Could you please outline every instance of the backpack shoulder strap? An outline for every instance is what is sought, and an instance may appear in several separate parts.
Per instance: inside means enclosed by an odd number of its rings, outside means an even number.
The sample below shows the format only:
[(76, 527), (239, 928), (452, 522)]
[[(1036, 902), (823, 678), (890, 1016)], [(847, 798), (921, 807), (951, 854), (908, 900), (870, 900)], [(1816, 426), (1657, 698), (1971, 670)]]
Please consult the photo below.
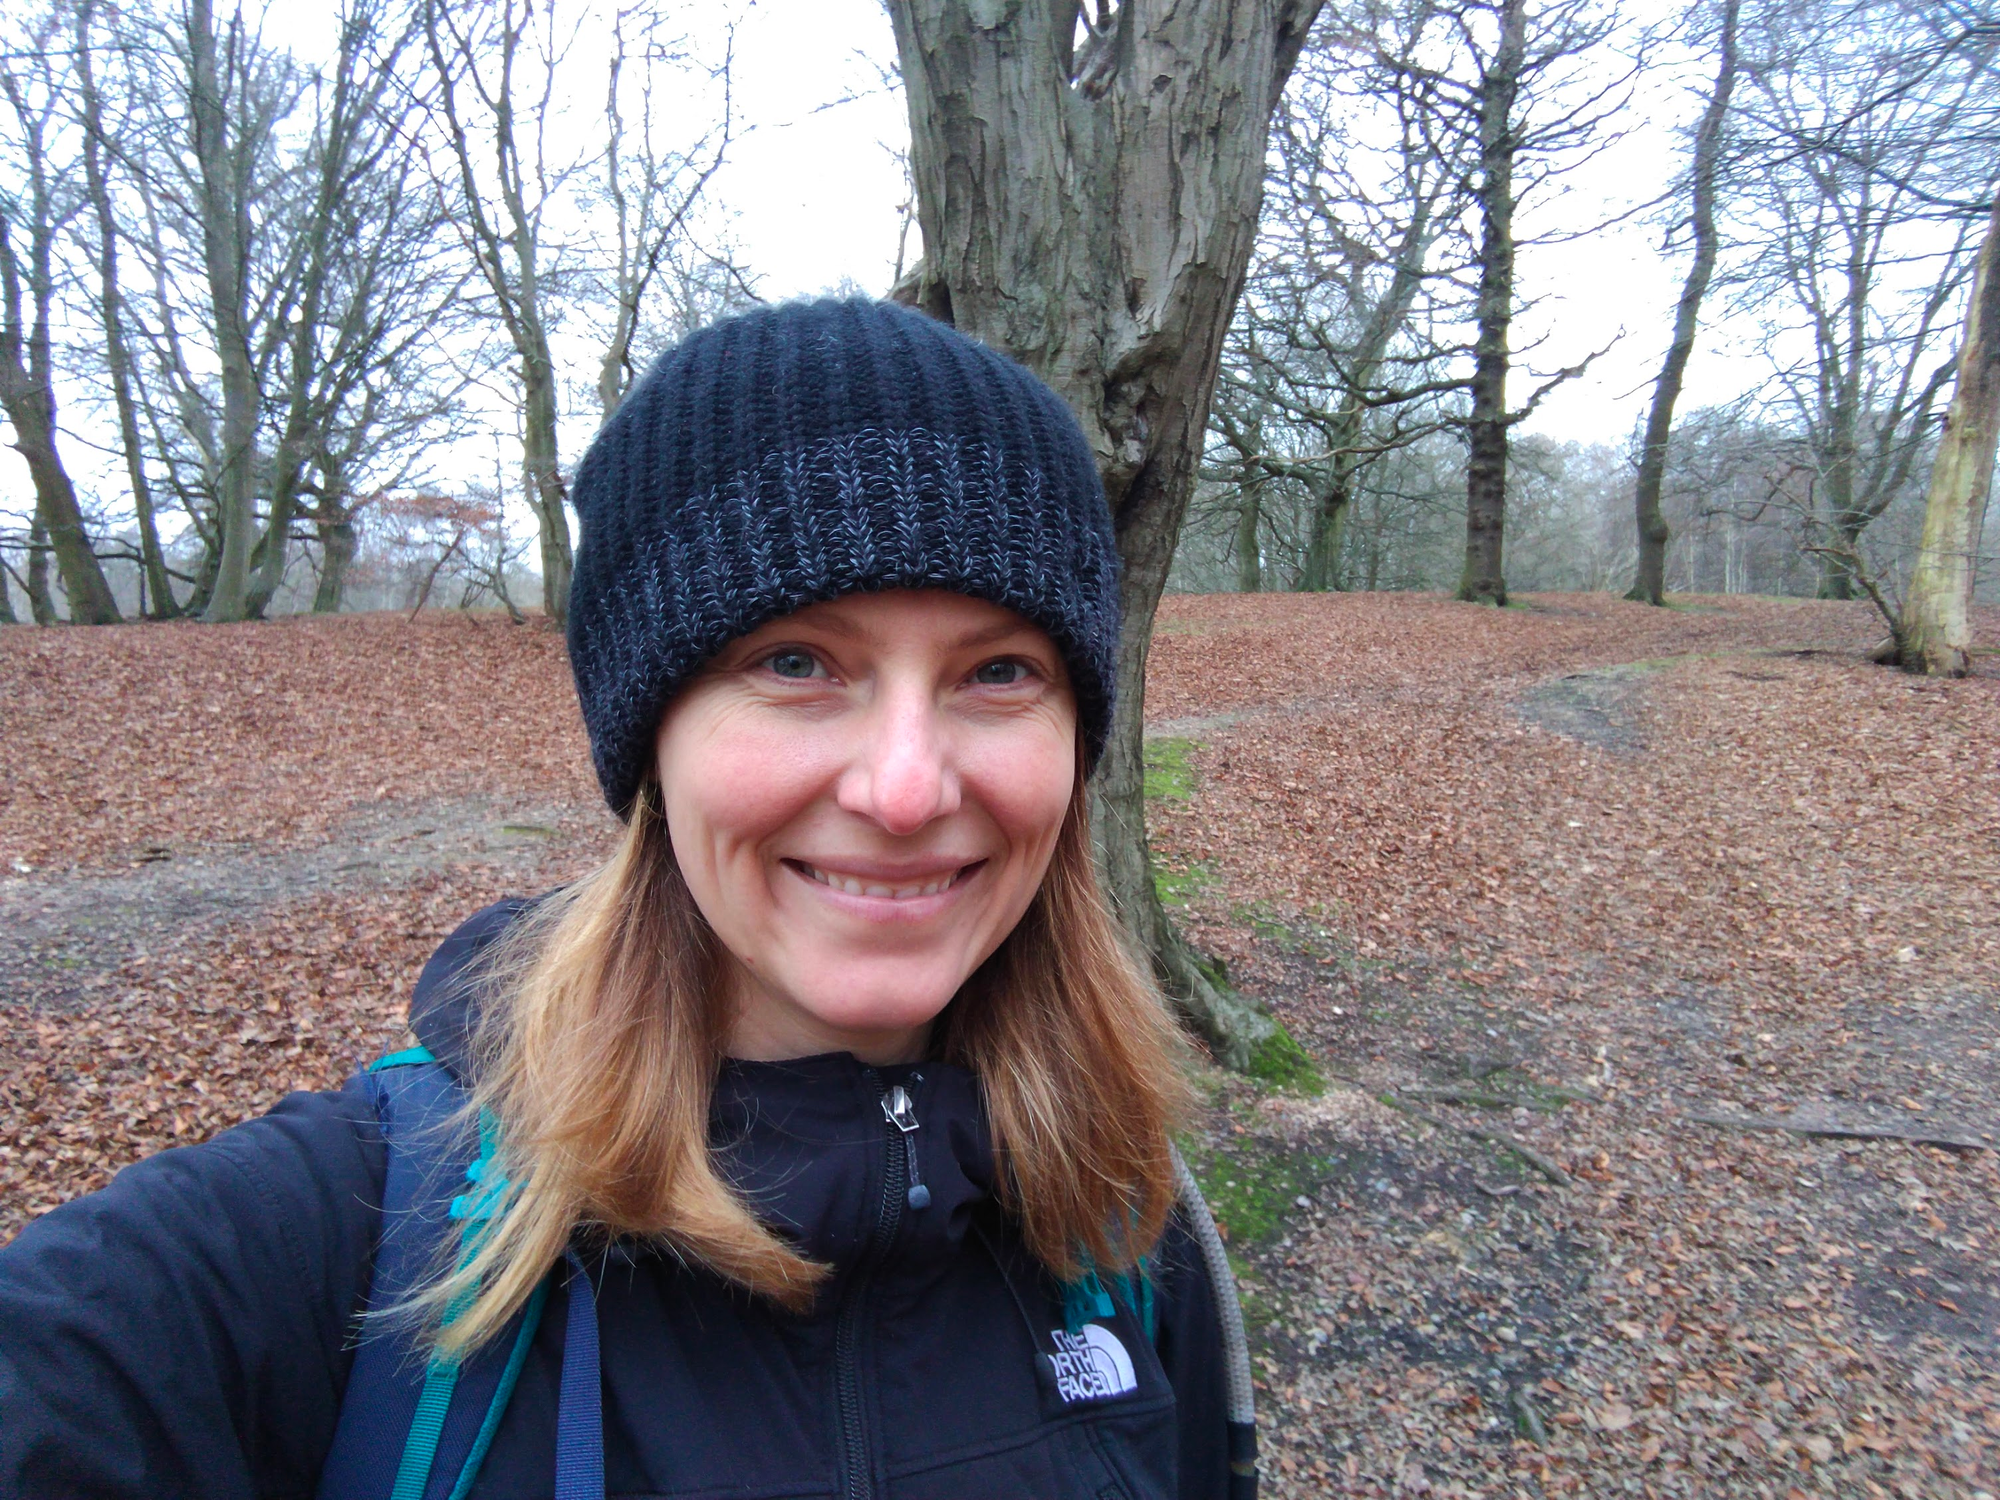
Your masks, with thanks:
[(357, 1079), (375, 1108), (387, 1150), (382, 1216), (369, 1295), (334, 1437), (318, 1486), (318, 1500), (464, 1500), (491, 1441), (533, 1340), (547, 1290), (544, 1282), (508, 1328), (460, 1363), (430, 1357), (417, 1322), (396, 1312), (475, 1231), (505, 1181), (492, 1177), (495, 1131), (474, 1125), (465, 1089), (426, 1048), (413, 1048), (381, 1058)]
[(1219, 1321), (1225, 1373), (1229, 1467), (1229, 1500), (1254, 1500), (1257, 1493), (1255, 1398), (1244, 1325), (1234, 1275), (1217, 1228), (1192, 1172), (1176, 1146), (1172, 1151), (1180, 1204), (1208, 1274)]

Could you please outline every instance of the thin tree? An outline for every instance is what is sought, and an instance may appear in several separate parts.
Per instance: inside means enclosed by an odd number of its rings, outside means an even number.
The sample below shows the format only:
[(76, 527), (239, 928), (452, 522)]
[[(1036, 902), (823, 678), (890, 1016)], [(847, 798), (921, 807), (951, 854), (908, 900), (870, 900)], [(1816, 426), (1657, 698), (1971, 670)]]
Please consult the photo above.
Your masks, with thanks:
[(1718, 249), (1716, 201), (1724, 134), (1737, 68), (1737, 31), (1741, 0), (1721, 0), (1717, 71), (1694, 141), (1690, 171), (1689, 224), (1693, 241), (1693, 257), (1676, 307), (1672, 336), (1656, 381), (1635, 481), (1637, 548), (1636, 578), (1626, 598), (1659, 606), (1664, 604), (1666, 553), (1671, 534), (1661, 509), (1661, 492), (1674, 414), (1697, 333), (1701, 306), (1716, 264)]
[(96, 44), (96, 0), (80, 0), (75, 13), (75, 40), (77, 121), (82, 133), (86, 189), (96, 228), (97, 311), (103, 336), (102, 353), (111, 388), (120, 441), (140, 542), (140, 563), (145, 589), (147, 614), (158, 620), (179, 614), (160, 537), (151, 482), (148, 475), (133, 376), (131, 344), (126, 325), (126, 303), (119, 276), (120, 224), (113, 206), (108, 159), (117, 152), (98, 81), (94, 55)]
[[(560, 65), (568, 45), (560, 34), (552, 0), (425, 0), (424, 25), (436, 81), (433, 107), (444, 131), (454, 183), (453, 216), (490, 295), (491, 304), (518, 360), (523, 465), (529, 478), (529, 502), (537, 518), (544, 611), (554, 621), (565, 619), (574, 554), (566, 511), (567, 487), (559, 459), (557, 374), (549, 343), (550, 302), (543, 213), (552, 195), (579, 166), (554, 167), (545, 154), (545, 123), (553, 114)], [(525, 103), (517, 97), (523, 75), (532, 72), (539, 85)]]
[[(649, 296), (663, 271), (687, 273), (689, 221), (732, 144), (731, 55), (727, 52), (712, 76), (722, 89), (721, 117), (703, 137), (679, 149), (663, 145), (655, 93), (669, 82), (683, 83), (692, 66), (680, 40), (659, 36), (659, 18), (634, 9), (615, 16), (606, 94), (606, 148), (603, 159), (603, 199), (610, 206), (613, 237), (596, 258), (610, 263), (602, 285), (613, 312), (599, 364), (596, 391), (603, 415), (607, 420), (637, 377), (636, 353), (647, 345), (644, 322)], [(627, 68), (634, 45), (639, 50), (635, 101)]]
[(1476, 86), (1479, 175), (1474, 191), (1480, 228), (1474, 366), (1470, 387), (1471, 409), (1467, 427), (1467, 534), (1465, 562), (1457, 593), (1461, 601), (1506, 604), (1503, 560), (1509, 425), (1506, 392), (1511, 353), (1509, 343), (1515, 296), (1514, 171), (1520, 144), (1513, 117), (1526, 55), (1526, 0), (1499, 0), (1497, 42)]
[(1320, 0), (1192, 0), (1174, 7), (1125, 3), (1002, 5), (985, 0), (890, 0), (913, 132), (911, 156), (924, 255), (899, 286), (906, 299), (1024, 361), (1074, 408), (1096, 455), (1118, 534), (1125, 626), (1119, 654), (1117, 719), (1095, 783), (1098, 834), (1112, 900), (1169, 991), (1226, 1062), (1243, 1067), (1280, 1037), (1271, 1019), (1212, 983), (1169, 925), (1153, 884), (1145, 828), (1142, 745), (1144, 675), (1154, 615), (1198, 470), (1221, 347), (1254, 244), (1271, 114), (1320, 7)]

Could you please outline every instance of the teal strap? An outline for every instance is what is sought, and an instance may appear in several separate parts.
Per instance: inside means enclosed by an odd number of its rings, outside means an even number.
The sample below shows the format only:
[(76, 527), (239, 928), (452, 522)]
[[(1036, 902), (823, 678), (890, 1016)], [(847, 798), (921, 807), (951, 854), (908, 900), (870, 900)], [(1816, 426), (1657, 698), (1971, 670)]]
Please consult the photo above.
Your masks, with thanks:
[[(1077, 1280), (1063, 1284), (1064, 1323), (1071, 1334), (1078, 1333), (1085, 1323), (1115, 1316), (1114, 1291), (1106, 1288), (1093, 1265), (1086, 1261), (1082, 1274)], [(1157, 1336), (1153, 1281), (1146, 1259), (1142, 1258), (1135, 1269), (1114, 1278), (1115, 1292), (1140, 1321), (1149, 1341)]]
[(1087, 1265), (1078, 1280), (1063, 1284), (1064, 1315), (1067, 1331), (1073, 1334), (1080, 1332), (1084, 1325), (1095, 1319), (1108, 1319), (1115, 1315), (1115, 1307), (1094, 1268)]
[(426, 1047), (417, 1046), (391, 1053), (379, 1058), (369, 1065), (367, 1071), (374, 1072), (389, 1068), (437, 1062), (436, 1056)]
[(420, 1500), (426, 1487), (439, 1443), (445, 1418), (459, 1375), (457, 1361), (446, 1363), (434, 1360), (429, 1366), (409, 1434), (406, 1440), (389, 1500)]
[(546, 1278), (536, 1286), (525, 1308), (522, 1323), (488, 1409), (448, 1500), (466, 1500), (510, 1400), (538, 1328), (547, 1296), (548, 1282)]
[[(458, 1360), (431, 1360), (388, 1500), (423, 1500), (460, 1372)], [(472, 1259), (510, 1184), (497, 1170), (499, 1122), (491, 1110), (480, 1111), (480, 1152), (464, 1175), (475, 1191), (452, 1199), (449, 1217), (461, 1222), (459, 1267), (464, 1268)], [(546, 1282), (536, 1286), (507, 1364), (467, 1460), (451, 1493), (460, 1498), (470, 1487), (514, 1387), (539, 1318), (546, 1291)], [(370, 1070), (435, 1061), (428, 1049), (419, 1047), (395, 1053), (375, 1062)], [(444, 1310), (440, 1325), (447, 1327), (461, 1316), (476, 1294), (476, 1288), (463, 1287)]]

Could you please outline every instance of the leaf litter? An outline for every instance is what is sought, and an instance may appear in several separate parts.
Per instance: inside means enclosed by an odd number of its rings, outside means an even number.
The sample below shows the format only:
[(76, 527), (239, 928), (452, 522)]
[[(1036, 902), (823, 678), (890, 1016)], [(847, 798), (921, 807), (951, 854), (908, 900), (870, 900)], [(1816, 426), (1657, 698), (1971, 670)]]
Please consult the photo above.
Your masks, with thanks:
[[(1945, 1125), (1980, 1140), (1999, 1130), (2000, 690), (1990, 678), (1928, 683), (1864, 665), (1876, 626), (1861, 606), (1721, 598), (1666, 612), (1591, 595), (1538, 598), (1499, 612), (1419, 596), (1177, 596), (1164, 604), (1149, 677), (1148, 723), (1177, 738), (1175, 792), (1151, 808), (1163, 886), (1189, 935), (1277, 1011), (1330, 1075), (1319, 1099), (1221, 1079), (1194, 1145), (1242, 1271), (1261, 1387), (1266, 1484), (1272, 1494), (1938, 1496), (1991, 1500), (2000, 1445), (2000, 1176), (1995, 1153), (1715, 1127), (1694, 1115)], [(43, 924), (0, 973), (16, 1043), (0, 1061), (0, 1236), (156, 1148), (200, 1140), (298, 1088), (328, 1087), (400, 1038), (410, 984), (437, 939), (484, 901), (561, 881), (601, 856), (609, 840), (555, 634), (485, 618), (359, 616), (254, 626), (0, 632), (9, 770), (0, 792), (0, 900), (9, 929)], [(1560, 1168), (1562, 1188), (1506, 1143)]]

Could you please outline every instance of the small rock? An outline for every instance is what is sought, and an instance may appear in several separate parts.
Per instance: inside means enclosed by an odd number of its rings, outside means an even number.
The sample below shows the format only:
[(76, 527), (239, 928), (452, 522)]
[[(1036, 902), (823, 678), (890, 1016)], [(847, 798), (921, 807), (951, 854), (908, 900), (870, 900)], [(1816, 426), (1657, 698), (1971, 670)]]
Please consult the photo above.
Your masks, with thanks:
[(1295, 1206), (1301, 1209), (1310, 1209), (1312, 1206), (1312, 1201), (1307, 1195), (1298, 1195), (1294, 1200)]

